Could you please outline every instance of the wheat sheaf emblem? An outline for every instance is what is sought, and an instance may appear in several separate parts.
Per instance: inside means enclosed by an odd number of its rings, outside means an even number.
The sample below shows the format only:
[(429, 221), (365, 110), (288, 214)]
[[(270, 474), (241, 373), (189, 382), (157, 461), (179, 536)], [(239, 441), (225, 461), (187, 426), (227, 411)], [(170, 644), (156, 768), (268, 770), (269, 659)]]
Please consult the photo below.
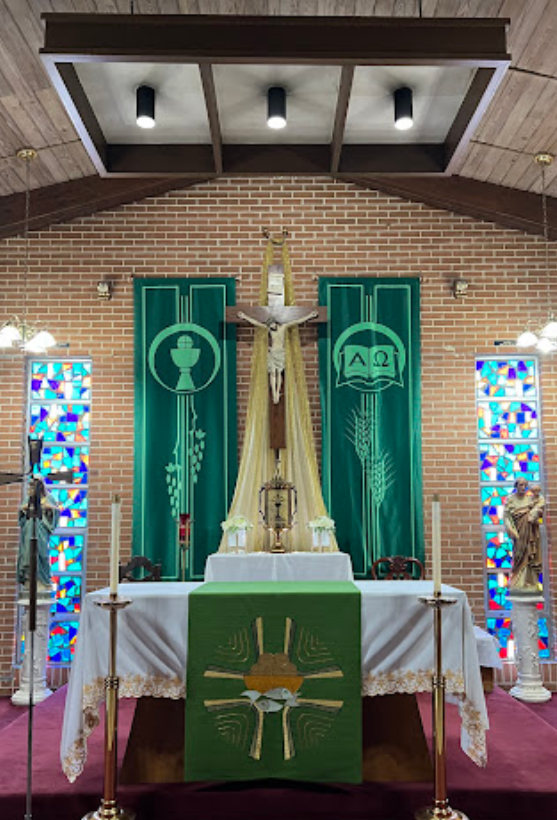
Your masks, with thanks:
[(305, 628), (298, 629), (295, 620), (286, 617), (282, 652), (273, 653), (264, 651), (264, 623), (262, 617), (258, 617), (250, 625), (233, 636), (225, 646), (219, 647), (219, 655), (231, 661), (247, 663), (253, 650), (256, 662), (243, 671), (221, 666), (208, 666), (203, 674), (205, 678), (239, 680), (245, 688), (236, 698), (210, 699), (204, 700), (204, 706), (213, 715), (217, 730), (224, 741), (243, 749), (249, 742), (249, 757), (259, 761), (262, 755), (265, 719), (281, 719), (284, 761), (292, 759), (296, 754), (292, 715), (295, 710), (305, 707), (296, 722), (297, 743), (305, 748), (317, 745), (327, 733), (344, 704), (343, 700), (306, 698), (302, 691), (305, 681), (313, 679), (338, 679), (344, 677), (342, 670), (333, 663), (333, 658), (327, 647)]

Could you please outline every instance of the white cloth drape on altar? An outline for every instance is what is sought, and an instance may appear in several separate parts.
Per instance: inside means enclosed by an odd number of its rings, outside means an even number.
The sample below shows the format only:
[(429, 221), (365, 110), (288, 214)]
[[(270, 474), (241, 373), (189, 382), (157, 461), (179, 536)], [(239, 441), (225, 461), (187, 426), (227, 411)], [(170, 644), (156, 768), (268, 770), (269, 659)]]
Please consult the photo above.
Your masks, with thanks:
[[(431, 581), (356, 581), (361, 592), (362, 618), (362, 693), (367, 696), (431, 691), (433, 668), (433, 641), (432, 610), (418, 601), (419, 596), (432, 594)], [(121, 592), (134, 602), (119, 614), (117, 670), (120, 678), (120, 697), (153, 697), (185, 698), (189, 595), (200, 583), (133, 583), (120, 586)], [(72, 782), (82, 772), (87, 756), (87, 738), (99, 722), (99, 709), (104, 697), (104, 677), (107, 671), (109, 614), (94, 605), (94, 600), (108, 591), (102, 590), (85, 596), (79, 636), (68, 690), (61, 745), (62, 768)], [(462, 725), (461, 742), (463, 750), (479, 765), (486, 765), (485, 731), (489, 727), (470, 609), (464, 592), (450, 587), (443, 587), (444, 594), (456, 596), (458, 603), (445, 609), (443, 616), (443, 662), (447, 683), (447, 695), (459, 702)]]
[(225, 581), (229, 582), (254, 581), (354, 581), (351, 558), (347, 553), (337, 551), (328, 553), (310, 552), (298, 552), (279, 554), (258, 552), (240, 555), (221, 553), (213, 553), (207, 559), (205, 571), (205, 581)]

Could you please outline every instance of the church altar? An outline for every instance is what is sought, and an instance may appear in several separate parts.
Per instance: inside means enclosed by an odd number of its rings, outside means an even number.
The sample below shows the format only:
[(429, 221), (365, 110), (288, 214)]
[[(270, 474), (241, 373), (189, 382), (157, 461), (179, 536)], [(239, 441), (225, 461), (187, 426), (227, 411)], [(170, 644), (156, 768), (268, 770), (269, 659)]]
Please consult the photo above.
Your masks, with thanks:
[(206, 582), (219, 581), (353, 581), (352, 563), (349, 555), (341, 552), (292, 552), (281, 554), (276, 554), (265, 552), (257, 552), (243, 555), (222, 553), (211, 554), (207, 560), (204, 578)]
[[(431, 691), (433, 666), (433, 636), (431, 611), (417, 600), (419, 596), (431, 594), (431, 581), (355, 581), (361, 593), (361, 628), (362, 696), (370, 696)], [(128, 583), (121, 591), (134, 602), (119, 615), (117, 670), (120, 677), (120, 697), (139, 698), (145, 696), (178, 699), (186, 697), (185, 680), (187, 657), (189, 595), (200, 583)], [(107, 614), (94, 605), (94, 600), (108, 591), (100, 590), (85, 595), (80, 631), (67, 695), (61, 745), (62, 769), (72, 783), (82, 772), (87, 759), (87, 738), (99, 724), (100, 707), (104, 699), (104, 678), (106, 674), (109, 618)], [(443, 655), (448, 697), (459, 704), (461, 718), (461, 748), (476, 764), (485, 766), (488, 721), (470, 609), (464, 591), (443, 585), (443, 593), (457, 598), (457, 604), (444, 612)]]

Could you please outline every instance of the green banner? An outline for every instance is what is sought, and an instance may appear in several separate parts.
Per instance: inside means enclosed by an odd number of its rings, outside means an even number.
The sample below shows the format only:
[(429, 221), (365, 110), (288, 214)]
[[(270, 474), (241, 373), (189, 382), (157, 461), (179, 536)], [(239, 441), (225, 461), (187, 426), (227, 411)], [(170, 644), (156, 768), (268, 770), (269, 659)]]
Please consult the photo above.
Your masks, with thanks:
[(185, 579), (202, 579), (207, 555), (217, 550), (221, 536), (220, 524), (226, 517), (235, 484), (237, 470), (236, 369), (235, 328), (225, 323), (225, 307), (235, 302), (235, 283), (233, 279), (154, 279), (135, 279), (135, 456), (133, 552), (162, 563), (164, 580), (180, 580), (179, 520), (187, 516), (191, 526), (190, 545), (184, 556)]
[(319, 282), (319, 304), (328, 307), (328, 321), (320, 328), (319, 350), (322, 421), (322, 452), (324, 501), (335, 523), (339, 548), (351, 555), (356, 578), (369, 578), (372, 564), (377, 558), (392, 555), (413, 556), (423, 561), (423, 545), (419, 320), (419, 283), (418, 279), (340, 278), (322, 277)]
[(186, 699), (185, 780), (240, 780), (272, 777), (316, 781), (361, 782), (362, 771), (360, 626), (361, 608), (359, 589), (350, 582), (322, 582), (207, 583), (190, 594)]

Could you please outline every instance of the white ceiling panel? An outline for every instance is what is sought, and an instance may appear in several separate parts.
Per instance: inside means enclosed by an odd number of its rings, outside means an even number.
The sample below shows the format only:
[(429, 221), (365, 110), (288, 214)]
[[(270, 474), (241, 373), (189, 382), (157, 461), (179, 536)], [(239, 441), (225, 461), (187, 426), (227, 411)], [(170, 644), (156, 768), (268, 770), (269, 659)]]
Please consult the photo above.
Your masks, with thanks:
[[(347, 119), (344, 142), (351, 143), (437, 143), (443, 142), (466, 94), (475, 71), (467, 67), (427, 66), (364, 66), (356, 68)], [(400, 131), (394, 127), (394, 109), (393, 94), (396, 88), (408, 85), (413, 91), (414, 127), (406, 131)]]
[[(157, 143), (210, 143), (210, 134), (206, 109), (198, 67), (192, 64), (104, 63), (77, 63), (76, 69), (81, 83), (90, 101), (107, 142), (112, 143), (148, 144)], [(152, 129), (141, 129), (136, 124), (136, 88), (141, 85), (150, 85), (156, 90), (155, 116), (157, 125)]]
[[(231, 65), (216, 65), (214, 69), (216, 92), (224, 143), (255, 144), (297, 143), (310, 144), (329, 143), (332, 135), (340, 77), (340, 68), (333, 66)], [(287, 128), (276, 131), (267, 127), (267, 89), (273, 85), (283, 86), (287, 93)]]

